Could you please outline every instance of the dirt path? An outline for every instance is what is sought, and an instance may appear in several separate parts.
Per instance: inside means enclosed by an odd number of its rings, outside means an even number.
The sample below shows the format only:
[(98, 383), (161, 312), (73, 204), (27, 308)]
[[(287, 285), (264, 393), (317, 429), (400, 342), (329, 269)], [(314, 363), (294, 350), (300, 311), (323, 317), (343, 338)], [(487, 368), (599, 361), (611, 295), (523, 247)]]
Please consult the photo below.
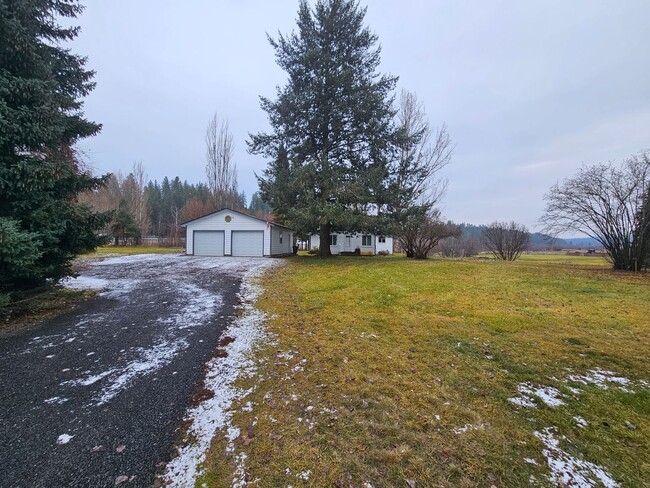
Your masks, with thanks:
[(94, 263), (68, 286), (102, 289), (101, 295), (69, 313), (47, 321), (38, 327), (0, 339), (0, 444), (4, 448), (0, 460), (0, 486), (115, 486), (149, 486), (163, 463), (169, 461), (183, 416), (192, 404), (192, 396), (202, 376), (203, 365), (211, 358), (222, 332), (233, 315), (242, 278), (247, 274), (268, 266), (270, 260), (250, 258), (199, 258), (162, 255), (141, 255), (116, 258)]

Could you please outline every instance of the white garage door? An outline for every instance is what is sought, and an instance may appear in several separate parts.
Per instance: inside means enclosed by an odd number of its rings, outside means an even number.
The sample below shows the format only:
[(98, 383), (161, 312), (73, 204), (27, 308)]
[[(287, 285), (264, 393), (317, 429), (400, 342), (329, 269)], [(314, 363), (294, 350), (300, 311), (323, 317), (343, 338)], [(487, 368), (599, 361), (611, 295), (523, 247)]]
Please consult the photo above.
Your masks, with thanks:
[(232, 231), (232, 256), (263, 256), (263, 231)]
[(224, 256), (224, 231), (195, 231), (193, 235), (194, 236), (193, 245), (194, 255), (213, 256)]

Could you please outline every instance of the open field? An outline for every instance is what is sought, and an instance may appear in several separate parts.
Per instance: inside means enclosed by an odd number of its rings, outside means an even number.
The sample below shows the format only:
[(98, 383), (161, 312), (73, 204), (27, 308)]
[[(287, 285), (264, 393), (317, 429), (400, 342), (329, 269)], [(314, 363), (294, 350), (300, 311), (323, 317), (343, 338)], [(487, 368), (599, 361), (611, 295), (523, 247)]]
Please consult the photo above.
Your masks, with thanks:
[(646, 486), (650, 477), (650, 320), (650, 275), (612, 272), (605, 267), (570, 265), (526, 259), (513, 263), (478, 260), (441, 260), (414, 261), (396, 258), (339, 258), (328, 260), (300, 256), (265, 277), (266, 292), (257, 305), (270, 316), (269, 327), (276, 339), (262, 348), (255, 359), (259, 374), (240, 380), (240, 387), (253, 390), (234, 410), (233, 424), (240, 429), (234, 450), (224, 455), (227, 437), (237, 437), (236, 429), (215, 438), (204, 481), (211, 486), (229, 486), (233, 478), (249, 480), (252, 486), (406, 486), (554, 486), (563, 481), (568, 486), (590, 486), (595, 479), (607, 486)]
[(96, 248), (96, 254), (102, 255), (103, 254), (123, 254), (127, 255), (140, 254), (157, 254), (176, 253), (180, 253), (184, 251), (184, 248), (164, 247), (136, 246), (104, 246)]
[(602, 266), (609, 267), (610, 264), (605, 257), (599, 256), (583, 256), (569, 255), (562, 253), (530, 253), (524, 254), (520, 257), (521, 262), (540, 263), (548, 263), (569, 264), (591, 266)]

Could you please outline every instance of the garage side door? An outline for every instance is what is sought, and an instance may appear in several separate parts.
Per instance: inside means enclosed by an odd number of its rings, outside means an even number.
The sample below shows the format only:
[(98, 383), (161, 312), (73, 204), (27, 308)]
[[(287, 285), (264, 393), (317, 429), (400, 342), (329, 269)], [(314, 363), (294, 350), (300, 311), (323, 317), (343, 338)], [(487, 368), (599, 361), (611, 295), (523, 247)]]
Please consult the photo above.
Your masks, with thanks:
[(263, 231), (232, 231), (232, 256), (263, 256)]
[(211, 256), (224, 256), (224, 231), (195, 231), (194, 236), (193, 245), (194, 255)]

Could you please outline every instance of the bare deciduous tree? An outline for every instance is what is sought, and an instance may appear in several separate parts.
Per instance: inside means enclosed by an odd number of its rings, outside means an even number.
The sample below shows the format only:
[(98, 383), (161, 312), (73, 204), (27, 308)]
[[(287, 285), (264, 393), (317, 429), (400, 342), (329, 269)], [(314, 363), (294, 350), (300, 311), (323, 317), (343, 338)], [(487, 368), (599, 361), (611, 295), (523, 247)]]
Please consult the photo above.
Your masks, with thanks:
[(510, 261), (516, 260), (524, 251), (528, 249), (530, 237), (528, 230), (525, 226), (513, 221), (509, 223), (505, 222), (494, 222), (483, 229), (483, 242), (491, 253), (498, 259)]
[(188, 200), (183, 207), (180, 212), (180, 217), (181, 221), (186, 222), (197, 218), (205, 215), (215, 210), (212, 202), (208, 202), (203, 200), (198, 197), (193, 197)]
[(431, 251), (442, 239), (460, 236), (460, 228), (456, 225), (441, 221), (439, 210), (434, 210), (423, 216), (414, 216), (406, 220), (402, 225), (402, 230), (398, 238), (398, 244), (405, 252), (408, 257), (412, 257), (418, 259), (426, 259), (429, 255)]
[(447, 225), (440, 220), (440, 213), (435, 207), (446, 191), (447, 182), (438, 177), (438, 173), (451, 161), (453, 146), (445, 125), (436, 130), (431, 129), (424, 106), (413, 93), (402, 90), (396, 115), (401, 134), (398, 150), (397, 165), (392, 190), (396, 193), (391, 200), (396, 203), (393, 209), (396, 220), (396, 233), (399, 243), (408, 257), (425, 258), (441, 239), (455, 235), (458, 231), (457, 227)]
[(630, 157), (621, 165), (606, 163), (582, 167), (575, 176), (553, 186), (545, 196), (546, 208), (541, 222), (545, 224), (545, 232), (557, 235), (562, 232), (573, 231), (579, 232), (598, 241), (608, 253), (615, 269), (628, 270), (640, 270), (645, 264), (650, 252), (650, 164), (650, 154), (646, 151)]
[(150, 211), (145, 190), (147, 175), (141, 161), (133, 164), (132, 175), (133, 175), (134, 191), (132, 200), (133, 204), (133, 214), (136, 225), (139, 230), (141, 237), (145, 237), (148, 233), (150, 228)]
[(418, 205), (425, 205), (431, 210), (446, 192), (447, 182), (436, 177), (440, 170), (450, 163), (454, 149), (445, 124), (433, 131), (429, 123), (423, 103), (419, 101), (414, 93), (402, 89), (397, 110), (397, 124), (401, 128), (403, 142), (399, 148), (398, 168), (396, 175), (395, 185), (399, 195), (399, 211)]
[(459, 258), (475, 256), (481, 251), (481, 243), (474, 236), (468, 236), (462, 235), (459, 237), (452, 237), (443, 239), (436, 248), (443, 256), (453, 258)]
[(237, 168), (234, 159), (234, 143), (232, 134), (229, 129), (229, 123), (224, 120), (220, 120), (215, 112), (208, 125), (205, 136), (206, 146), (206, 173), (209, 187), (213, 196), (215, 208), (230, 207), (237, 207), (238, 195)]

